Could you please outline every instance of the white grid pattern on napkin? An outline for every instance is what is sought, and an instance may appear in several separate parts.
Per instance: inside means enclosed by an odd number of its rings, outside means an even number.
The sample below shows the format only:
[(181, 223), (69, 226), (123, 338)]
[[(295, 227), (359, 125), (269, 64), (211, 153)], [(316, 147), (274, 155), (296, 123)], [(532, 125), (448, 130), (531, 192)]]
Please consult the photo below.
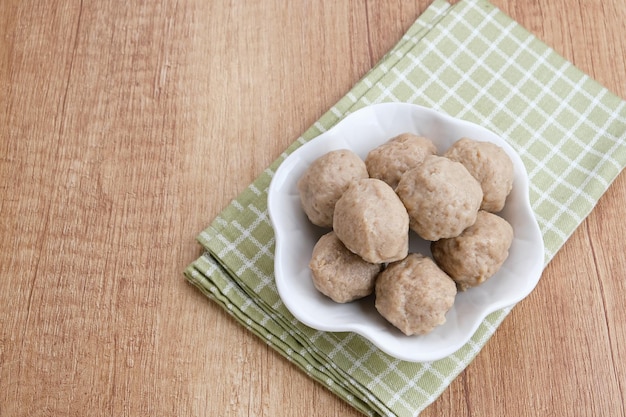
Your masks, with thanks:
[[(394, 60), (376, 68), (308, 131), (249, 187), (198, 239), (210, 253), (198, 260), (190, 271), (190, 279), (226, 308), (249, 328), (312, 376), (365, 413), (395, 416), (416, 414), (435, 399), (478, 353), (510, 310), (504, 309), (488, 317), (465, 347), (444, 360), (422, 364), (411, 364), (388, 357), (358, 335), (347, 333), (338, 334), (315, 331), (304, 326), (291, 316), (279, 299), (271, 273), (273, 265), (273, 234), (267, 215), (266, 199), (267, 187), (276, 167), (298, 146), (331, 127), (348, 113), (369, 104), (385, 101), (407, 101), (428, 106), (481, 124), (505, 137), (520, 154), (530, 174), (532, 203), (546, 241), (546, 261), (551, 259), (573, 230), (584, 218), (624, 165), (626, 119), (623, 100), (616, 104), (610, 94), (500, 12), (483, 0), (465, 0), (452, 7), (442, 0), (436, 0), (429, 11), (431, 20), (417, 23), (390, 55)], [(594, 131), (590, 138), (582, 134), (581, 129)], [(571, 154), (571, 147), (580, 148), (579, 153)], [(555, 102), (555, 107), (546, 107), (546, 102)]]

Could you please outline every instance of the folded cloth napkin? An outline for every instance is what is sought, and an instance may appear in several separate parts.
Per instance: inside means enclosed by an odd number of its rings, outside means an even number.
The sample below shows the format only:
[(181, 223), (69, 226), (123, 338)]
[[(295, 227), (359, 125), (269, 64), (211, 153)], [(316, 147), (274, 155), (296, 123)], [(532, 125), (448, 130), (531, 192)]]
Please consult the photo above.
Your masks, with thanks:
[(373, 103), (396, 101), (419, 104), (484, 126), (506, 139), (520, 155), (530, 176), (530, 197), (545, 243), (545, 263), (549, 261), (591, 210), (626, 163), (626, 103), (576, 68), (486, 0), (467, 0), (451, 5), (444, 0), (435, 0), (390, 52), (328, 112), (299, 138), (197, 237), (206, 252), (185, 270), (187, 279), (228, 311), (237, 320), (313, 378), (367, 415), (414, 416), (430, 404), (473, 359), (509, 312), (510, 307), (489, 315), (468, 343), (449, 357), (429, 363), (411, 363), (398, 360), (383, 353), (362, 337), (352, 333), (328, 333), (311, 329), (294, 319), (279, 299), (273, 277), (274, 237), (267, 210), (267, 190), (273, 174), (281, 162), (296, 148), (330, 128), (352, 111)]

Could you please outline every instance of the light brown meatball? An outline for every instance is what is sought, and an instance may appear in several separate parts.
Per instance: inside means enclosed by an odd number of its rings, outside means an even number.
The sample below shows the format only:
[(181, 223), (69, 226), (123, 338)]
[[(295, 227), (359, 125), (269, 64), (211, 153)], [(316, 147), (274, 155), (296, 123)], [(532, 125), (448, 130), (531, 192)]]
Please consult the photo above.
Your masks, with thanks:
[(427, 156), (423, 163), (405, 173), (402, 177), (396, 191), (408, 211), (410, 218), (410, 226), (418, 235), (427, 240), (435, 241), (439, 239), (457, 236), (466, 228), (474, 223), (483, 197), (481, 188), (478, 182), (467, 170), (463, 165), (440, 156)]
[(402, 203), (391, 187), (379, 179), (363, 179), (353, 183), (338, 201), (336, 205), (333, 225), (333, 229), (339, 238), (349, 250), (357, 254), (369, 263), (384, 263), (400, 260), (408, 254), (409, 230), (409, 220), (407, 212)]
[(495, 274), (500, 268), (508, 256), (508, 251), (512, 243), (514, 235), (512, 226), (504, 219), (494, 214), (484, 211), (480, 211), (474, 224), (465, 230), (460, 236), (431, 243), (431, 251), (434, 259), (437, 263), (457, 284), (460, 290), (465, 290), (470, 287), (477, 286)]
[(427, 155), (433, 155), (437, 153), (437, 149), (432, 140), (409, 133), (403, 133), (393, 138), (369, 152), (365, 160), (366, 167), (369, 173), (370, 177), (382, 180), (395, 189), (403, 173), (416, 166), (422, 162)]
[(311, 270), (315, 287), (322, 293), (338, 303), (346, 303), (367, 296), (373, 292), (376, 278), (381, 269), (381, 265), (366, 262), (362, 258), (348, 250), (338, 238), (333, 231), (322, 236), (315, 245), (309, 266)]
[(429, 258), (417, 253), (411, 253), (404, 260), (390, 264), (378, 277), (375, 288), (376, 298), (375, 305), (380, 314), (406, 335), (425, 334), (429, 332), (446, 321), (445, 314), (452, 307), (457, 291), (454, 281), (448, 276)]
[(298, 182), (297, 187), (300, 197), (302, 207), (310, 221), (314, 224), (323, 227), (331, 227), (333, 222), (333, 215), (336, 202), (353, 181), (368, 177), (367, 169), (364, 162), (360, 157), (350, 150), (343, 149), (328, 152), (314, 161), (308, 168)]
[(452, 160), (462, 163), (467, 169), (480, 183), (483, 191), (483, 199), (481, 205), (481, 209), (495, 213), (501, 211), (505, 205), (505, 201), (512, 188), (514, 176), (514, 169), (512, 161), (506, 152), (499, 146), (493, 143), (476, 141), (468, 138), (462, 138), (453, 144), (444, 155)]

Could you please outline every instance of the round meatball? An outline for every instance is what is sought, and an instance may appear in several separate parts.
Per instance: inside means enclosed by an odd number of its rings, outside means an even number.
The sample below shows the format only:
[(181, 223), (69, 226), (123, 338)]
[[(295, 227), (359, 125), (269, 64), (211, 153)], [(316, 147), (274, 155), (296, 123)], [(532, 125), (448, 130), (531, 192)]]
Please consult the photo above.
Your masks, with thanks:
[(373, 292), (376, 278), (381, 269), (381, 265), (366, 262), (362, 258), (348, 250), (338, 238), (333, 231), (322, 236), (315, 245), (309, 266), (311, 270), (314, 286), (322, 293), (338, 303), (346, 303), (369, 295)]
[(411, 253), (404, 260), (390, 264), (377, 278), (375, 290), (376, 296), (375, 307), (384, 318), (407, 335), (421, 335), (429, 332), (446, 321), (445, 314), (452, 307), (457, 291), (454, 281), (434, 263), (432, 259), (416, 253)]
[(444, 238), (456, 237), (466, 228), (474, 223), (483, 197), (482, 190), (479, 183), (467, 170), (463, 165), (440, 156), (427, 156), (423, 163), (405, 173), (402, 177), (396, 191), (409, 213), (411, 229), (424, 239), (434, 241)]
[(390, 186), (381, 180), (368, 178), (356, 181), (346, 191), (336, 204), (333, 225), (333, 229), (339, 238), (349, 250), (359, 255), (366, 261), (372, 263), (385, 263), (402, 259), (408, 254), (409, 232), (409, 220), (407, 212), (401, 201)]
[(335, 204), (351, 183), (356, 180), (369, 177), (363, 160), (354, 152), (344, 149), (329, 152), (318, 158), (311, 164), (297, 183), (297, 187), (300, 197), (302, 207), (310, 221), (314, 224), (323, 227), (331, 227), (333, 223), (333, 216)]
[(382, 180), (395, 189), (403, 173), (416, 166), (422, 162), (427, 155), (433, 155), (437, 153), (437, 149), (433, 142), (427, 138), (408, 133), (403, 133), (389, 140), (389, 141), (370, 151), (365, 160), (365, 163), (370, 177)]
[(508, 256), (508, 252), (513, 240), (514, 234), (512, 226), (504, 219), (494, 214), (484, 211), (480, 211), (474, 224), (465, 230), (460, 236), (431, 243), (431, 251), (435, 261), (457, 284), (461, 291), (480, 284), (495, 274), (500, 268)]
[(453, 144), (444, 155), (452, 160), (462, 163), (466, 168), (480, 183), (483, 191), (483, 198), (480, 209), (495, 213), (501, 211), (505, 205), (505, 201), (512, 188), (514, 176), (514, 170), (512, 161), (506, 152), (499, 146), (493, 143), (476, 141), (468, 138), (462, 138)]

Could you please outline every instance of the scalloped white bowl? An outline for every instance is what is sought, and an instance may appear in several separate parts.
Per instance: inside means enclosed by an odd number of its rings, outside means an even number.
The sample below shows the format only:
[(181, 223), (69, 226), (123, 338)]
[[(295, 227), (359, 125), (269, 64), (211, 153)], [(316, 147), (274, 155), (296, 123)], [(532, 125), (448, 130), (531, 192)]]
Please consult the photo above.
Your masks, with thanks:
[[(543, 240), (529, 202), (529, 185), (524, 165), (515, 151), (503, 140), (491, 131), (470, 122), (459, 120), (430, 109), (406, 103), (384, 103), (366, 107), (349, 115), (332, 128), (294, 151), (280, 166), (270, 183), (268, 201), (270, 218), (275, 232), (275, 278), (280, 297), (288, 309), (298, 320), (315, 329), (334, 332), (355, 332), (365, 337), (385, 352), (399, 359), (416, 362), (437, 360), (452, 354), (469, 340), (485, 317), (492, 312), (517, 303), (532, 291), (540, 279), (544, 264)], [(509, 256), (500, 270), (482, 285), (457, 294), (453, 307), (447, 314), (445, 323), (426, 335), (406, 336), (386, 321), (375, 309), (373, 296), (347, 304), (336, 303), (315, 290), (308, 265), (314, 245), (321, 235), (330, 231), (312, 225), (301, 208), (296, 182), (315, 159), (332, 150), (350, 149), (364, 159), (370, 150), (403, 132), (410, 132), (430, 138), (442, 153), (461, 136), (496, 143), (504, 149), (513, 161), (515, 178), (512, 191), (500, 215), (514, 227), (514, 237)], [(430, 244), (411, 232), (410, 251), (430, 256)]]

